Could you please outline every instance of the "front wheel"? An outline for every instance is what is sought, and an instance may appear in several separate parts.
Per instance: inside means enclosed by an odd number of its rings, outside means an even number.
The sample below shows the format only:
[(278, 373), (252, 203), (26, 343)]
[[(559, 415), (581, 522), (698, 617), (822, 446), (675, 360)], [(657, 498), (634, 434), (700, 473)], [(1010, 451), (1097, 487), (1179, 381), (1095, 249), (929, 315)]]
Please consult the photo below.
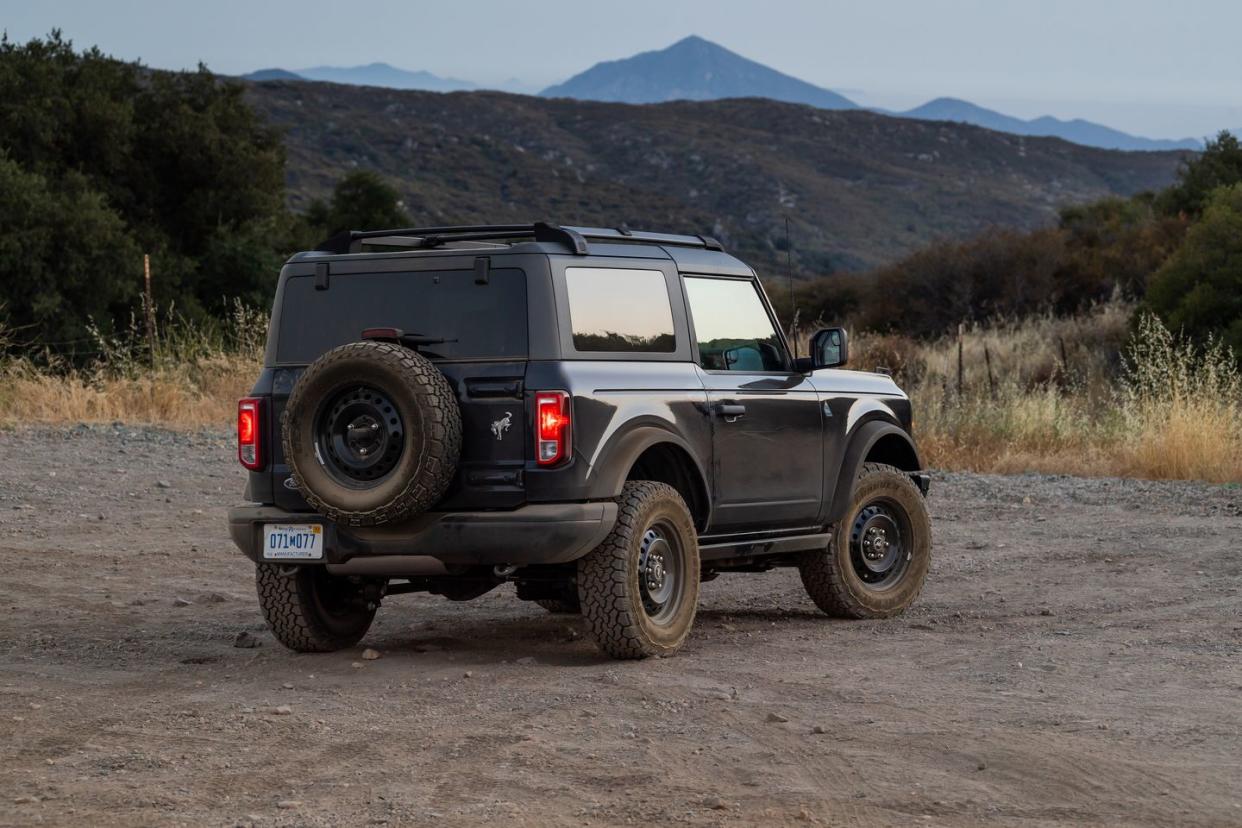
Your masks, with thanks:
[(581, 613), (596, 643), (608, 655), (622, 660), (674, 654), (683, 644), (693, 624), (698, 602), (700, 565), (697, 534), (689, 511), (678, 492), (666, 484), (649, 481), (629, 481), (623, 486), (616, 523), (608, 538), (579, 561), (578, 593)]
[(256, 584), (260, 605), (267, 622), (277, 640), (289, 649), (300, 652), (331, 652), (349, 647), (360, 641), (371, 625), (376, 611), (375, 603), (365, 598), (361, 585), (348, 578), (331, 576), (323, 566), (283, 566), (261, 562), (256, 569)]
[(922, 495), (908, 475), (890, 465), (866, 463), (857, 477), (847, 517), (834, 527), (829, 548), (804, 554), (798, 567), (808, 595), (821, 610), (830, 616), (857, 619), (887, 618), (901, 613), (917, 598), (929, 569), (931, 548), (930, 521)]

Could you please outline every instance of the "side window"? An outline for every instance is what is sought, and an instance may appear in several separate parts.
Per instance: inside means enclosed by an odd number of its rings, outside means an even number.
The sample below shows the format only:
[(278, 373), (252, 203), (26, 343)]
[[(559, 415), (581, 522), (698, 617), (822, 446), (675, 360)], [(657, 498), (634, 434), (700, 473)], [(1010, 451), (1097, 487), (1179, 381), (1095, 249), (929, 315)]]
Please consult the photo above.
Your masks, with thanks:
[(670, 353), (676, 349), (676, 340), (670, 302), (664, 273), (657, 270), (570, 267), (565, 270), (573, 345), (576, 350), (588, 352), (649, 352)]
[(783, 371), (788, 369), (783, 342), (766, 311), (755, 286), (752, 281), (694, 277), (685, 277), (685, 286), (697, 338), (701, 364), (707, 370), (760, 371)]

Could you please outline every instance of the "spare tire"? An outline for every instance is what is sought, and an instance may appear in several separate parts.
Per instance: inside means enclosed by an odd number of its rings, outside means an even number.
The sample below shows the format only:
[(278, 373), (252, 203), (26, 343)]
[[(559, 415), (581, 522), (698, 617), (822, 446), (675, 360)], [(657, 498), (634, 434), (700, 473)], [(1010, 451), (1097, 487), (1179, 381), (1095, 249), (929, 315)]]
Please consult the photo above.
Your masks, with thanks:
[(323, 354), (305, 370), (293, 387), (282, 417), (283, 450), (297, 487), (312, 507), (332, 520), (352, 526), (368, 526), (400, 521), (427, 509), (442, 497), (456, 470), (461, 446), (461, 417), (455, 395), (448, 381), (427, 358), (408, 348), (387, 342), (363, 341), (340, 346)]

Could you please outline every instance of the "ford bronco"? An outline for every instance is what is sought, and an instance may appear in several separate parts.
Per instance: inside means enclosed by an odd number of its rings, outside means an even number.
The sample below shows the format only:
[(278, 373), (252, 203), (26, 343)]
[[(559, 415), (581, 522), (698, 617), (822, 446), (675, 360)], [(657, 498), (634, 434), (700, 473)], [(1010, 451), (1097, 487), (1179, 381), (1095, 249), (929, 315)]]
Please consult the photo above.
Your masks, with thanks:
[(694, 621), (701, 584), (722, 574), (797, 567), (811, 600), (830, 617), (879, 618), (902, 612), (919, 594), (930, 562), (930, 524), (924, 501), (929, 482), (911, 436), (911, 402), (886, 374), (841, 370), (849, 355), (845, 330), (830, 327), (814, 335), (808, 357), (794, 358), (755, 272), (709, 237), (537, 224), (348, 231), (288, 260), (279, 277), (262, 374), (238, 411), (238, 457), (249, 473), (244, 504), (229, 510), (231, 537), (256, 568), (260, 605), (276, 638), (297, 651), (332, 651), (360, 642), (385, 597), (419, 590), (465, 601), (512, 582), (518, 596), (554, 612), (580, 613), (597, 646), (616, 659), (672, 654), (683, 645)]

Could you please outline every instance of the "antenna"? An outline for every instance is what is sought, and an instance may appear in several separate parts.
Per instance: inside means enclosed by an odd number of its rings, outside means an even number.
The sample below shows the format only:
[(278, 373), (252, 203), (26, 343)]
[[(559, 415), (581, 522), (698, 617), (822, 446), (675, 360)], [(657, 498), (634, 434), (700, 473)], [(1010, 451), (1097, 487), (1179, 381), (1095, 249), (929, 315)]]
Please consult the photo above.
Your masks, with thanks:
[(796, 329), (797, 323), (797, 313), (795, 301), (794, 280), (792, 257), (792, 249), (790, 233), (790, 222), (787, 213), (784, 217), (787, 259), (787, 272), (790, 304), (791, 322), (790, 330), (793, 343), (794, 358), (798, 360), (799, 352), (798, 338)]

